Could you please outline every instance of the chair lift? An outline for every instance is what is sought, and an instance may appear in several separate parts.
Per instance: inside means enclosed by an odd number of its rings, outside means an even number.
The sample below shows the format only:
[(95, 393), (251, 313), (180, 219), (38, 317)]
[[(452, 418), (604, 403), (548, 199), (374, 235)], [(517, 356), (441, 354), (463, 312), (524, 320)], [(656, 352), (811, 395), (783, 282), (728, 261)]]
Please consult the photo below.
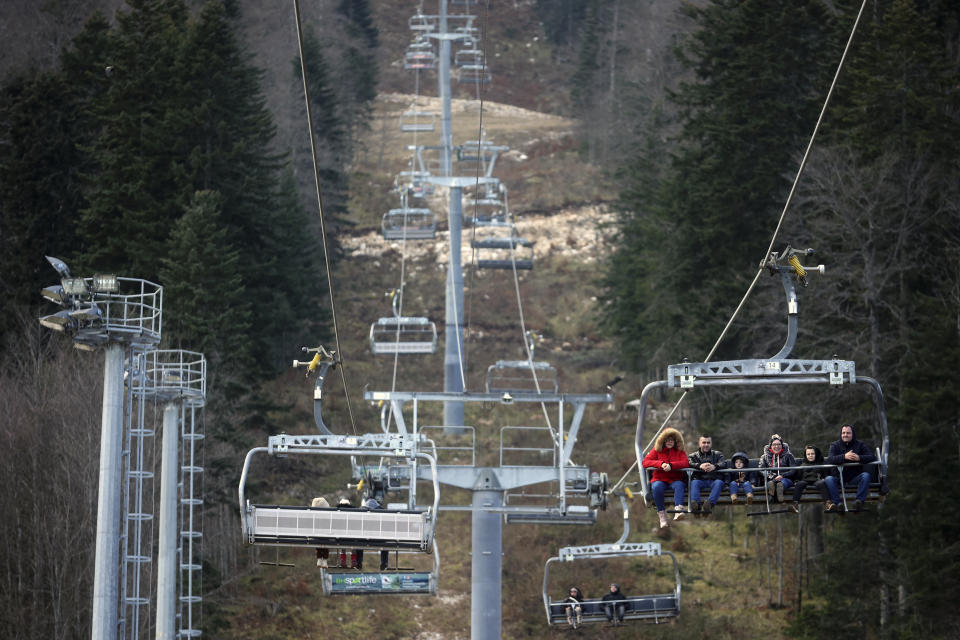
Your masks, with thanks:
[(468, 65), (471, 65), (483, 67), (485, 63), (484, 55), (482, 50), (474, 48), (467, 48), (456, 51), (454, 58), (454, 64), (458, 69)]
[(423, 171), (402, 171), (397, 174), (394, 181), (395, 188), (402, 194), (408, 194), (413, 197), (417, 198), (421, 198), (434, 194), (434, 185), (428, 181), (431, 173)]
[(480, 64), (466, 64), (457, 68), (456, 77), (457, 81), (461, 84), (465, 84), (484, 85), (489, 84), (492, 80), (492, 75), (486, 65)]
[(502, 392), (515, 393), (536, 393), (547, 392), (556, 393), (558, 389), (558, 383), (557, 370), (547, 362), (533, 360), (537, 335), (531, 331), (527, 331), (525, 337), (530, 355), (530, 360), (511, 361), (501, 360), (488, 367), (485, 382), (486, 393)]
[[(548, 592), (549, 569), (554, 562), (594, 561), (618, 558), (649, 557), (669, 556), (672, 562), (675, 586), (672, 592), (655, 594), (631, 595), (615, 603), (624, 605), (624, 621), (643, 621), (653, 623), (666, 622), (680, 614), (681, 582), (677, 560), (671, 552), (662, 550), (660, 543), (653, 542), (641, 543), (626, 543), (629, 532), (629, 509), (622, 493), (618, 492), (623, 509), (624, 532), (616, 543), (560, 548), (558, 556), (548, 559), (545, 565), (542, 594), (548, 625), (566, 624), (567, 619), (565, 610), (568, 605), (564, 602), (554, 602)], [(581, 603), (581, 624), (591, 624), (607, 622), (604, 606), (613, 603), (599, 598), (586, 598)]]
[(408, 26), (410, 30), (417, 32), (431, 32), (436, 30), (436, 20), (437, 16), (425, 15), (418, 11), (415, 15), (411, 16), (408, 21)]
[[(685, 362), (668, 366), (666, 380), (654, 381), (646, 385), (638, 401), (634, 401), (638, 411), (635, 452), (641, 470), (644, 455), (643, 430), (650, 391), (664, 387), (686, 390), (711, 386), (801, 385), (819, 384), (839, 389), (862, 382), (871, 394), (874, 407), (876, 434), (881, 444), (876, 449), (877, 461), (862, 466), (870, 468), (873, 476), (867, 501), (882, 501), (887, 493), (887, 473), (889, 454), (889, 437), (884, 398), (880, 384), (873, 378), (856, 374), (855, 362), (837, 359), (823, 360), (789, 359), (798, 334), (798, 310), (796, 289), (790, 274), (794, 274), (802, 286), (806, 286), (808, 269), (801, 265), (799, 256), (813, 256), (813, 249), (797, 250), (788, 246), (782, 253), (772, 252), (764, 264), (772, 275), (779, 275), (787, 298), (788, 330), (786, 341), (778, 353), (767, 359), (747, 359), (694, 363)], [(642, 493), (646, 505), (651, 505), (648, 473), (644, 472), (640, 474)], [(844, 487), (841, 473), (840, 482), (840, 494), (846, 511), (848, 497), (855, 495), (856, 487)], [(772, 507), (768, 498), (765, 509), (747, 515), (763, 515), (781, 512), (776, 506)], [(820, 497), (811, 494), (801, 497), (804, 502), (820, 502)], [(730, 504), (729, 495), (722, 495), (717, 504)], [(819, 265), (814, 271), (824, 273), (824, 265)], [(838, 469), (833, 465), (824, 465), (825, 468)]]
[(432, 112), (418, 111), (414, 105), (409, 111), (404, 111), (401, 115), (401, 131), (411, 133), (428, 133), (435, 131), (435, 124), (436, 114)]
[(532, 270), (534, 257), (533, 242), (524, 238), (514, 235), (515, 227), (509, 225), (510, 236), (491, 236), (471, 240), (471, 246), (477, 253), (476, 267), (480, 269), (527, 270)]
[(463, 210), (473, 213), (465, 218), (465, 224), (477, 227), (512, 227), (514, 223), (512, 217), (503, 201), (496, 197), (480, 197), (476, 198), (465, 199), (463, 203)]
[[(606, 510), (608, 503), (607, 493), (608, 485), (607, 473), (592, 472), (587, 482), (587, 468), (569, 466), (565, 468), (566, 494), (586, 492), (590, 504), (568, 504), (565, 498), (560, 504), (540, 506), (538, 509), (531, 505), (529, 511), (510, 511), (504, 514), (505, 522), (509, 524), (589, 525), (596, 524), (598, 510)], [(518, 494), (505, 494), (505, 504), (509, 504), (510, 498), (531, 499), (544, 498), (553, 500), (559, 497), (555, 494), (531, 494), (523, 492)]]
[(429, 208), (411, 208), (406, 206), (405, 198), (403, 198), (402, 207), (389, 210), (383, 217), (381, 226), (384, 239), (391, 240), (408, 240), (431, 239), (435, 238), (437, 226), (435, 214)]
[(371, 325), (369, 336), (371, 350), (374, 355), (395, 354), (431, 354), (435, 352), (437, 344), (437, 333), (436, 324), (423, 317), (410, 317), (400, 316), (399, 305), (399, 290), (394, 290), (386, 294), (391, 297), (393, 316), (381, 318)]
[[(238, 490), (242, 524), (242, 539), (245, 544), (280, 547), (342, 547), (354, 549), (433, 554), (434, 570), (427, 572), (399, 569), (381, 572), (343, 575), (335, 571), (323, 571), (324, 594), (348, 593), (406, 594), (415, 593), (435, 593), (439, 558), (434, 539), (435, 526), (439, 503), (439, 486), (435, 457), (420, 450), (420, 437), (407, 433), (385, 433), (348, 436), (332, 434), (323, 422), (321, 402), (323, 382), (334, 355), (319, 347), (313, 359), (309, 363), (294, 361), (294, 367), (307, 365), (307, 375), (317, 371), (314, 418), (321, 435), (300, 436), (283, 434), (269, 437), (267, 447), (254, 448), (246, 455)], [(279, 457), (302, 454), (318, 455), (372, 456), (395, 459), (409, 465), (419, 458), (430, 464), (434, 496), (432, 506), (416, 506), (416, 475), (406, 485), (409, 497), (406, 503), (388, 504), (386, 509), (337, 508), (277, 505), (253, 505), (244, 495), (252, 457), (261, 451)], [(380, 487), (375, 495), (382, 503), (385, 493)], [(366, 495), (371, 496), (375, 493), (368, 488)]]
[(433, 45), (427, 39), (419, 37), (407, 47), (404, 57), (404, 69), (409, 70), (431, 70), (436, 68), (437, 62), (437, 57), (433, 49)]

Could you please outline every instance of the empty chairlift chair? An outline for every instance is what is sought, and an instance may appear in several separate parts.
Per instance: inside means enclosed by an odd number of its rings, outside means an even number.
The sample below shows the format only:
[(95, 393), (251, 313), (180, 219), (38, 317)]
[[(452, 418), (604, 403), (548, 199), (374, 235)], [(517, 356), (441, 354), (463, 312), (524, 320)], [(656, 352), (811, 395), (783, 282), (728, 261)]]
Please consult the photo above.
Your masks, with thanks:
[(474, 48), (459, 49), (454, 56), (454, 64), (458, 69), (468, 65), (478, 66), (483, 67), (485, 64), (485, 59), (482, 50)]
[(437, 57), (433, 49), (433, 45), (426, 39), (419, 38), (408, 46), (404, 56), (404, 68), (408, 70), (431, 70), (436, 68), (437, 61)]
[(369, 337), (371, 350), (374, 355), (407, 354), (431, 354), (435, 352), (437, 344), (437, 333), (436, 324), (423, 317), (405, 317), (400, 315), (398, 291), (389, 292), (392, 299), (393, 316), (378, 319), (371, 327)]
[(435, 131), (435, 124), (436, 114), (432, 112), (420, 111), (414, 108), (403, 112), (401, 116), (401, 131), (407, 133), (428, 133)]
[(432, 174), (425, 171), (402, 171), (395, 176), (394, 184), (396, 189), (402, 194), (407, 194), (416, 198), (422, 198), (434, 194), (434, 185), (428, 181)]
[(486, 66), (482, 64), (465, 64), (457, 68), (456, 77), (457, 81), (461, 84), (484, 85), (489, 84), (492, 80), (492, 75)]
[(428, 208), (411, 208), (405, 207), (390, 210), (383, 216), (382, 225), (382, 231), (384, 239), (391, 240), (406, 240), (435, 239), (437, 226), (435, 214)]
[(547, 362), (533, 360), (538, 336), (534, 331), (527, 330), (525, 334), (526, 348), (530, 356), (529, 360), (512, 361), (504, 360), (498, 361), (488, 368), (485, 381), (485, 388), (487, 393), (538, 393), (547, 392), (556, 393), (558, 389), (558, 378), (556, 369)]
[(508, 236), (491, 236), (484, 238), (471, 240), (471, 246), (476, 252), (476, 266), (480, 269), (532, 270), (534, 254), (532, 241), (513, 235)]

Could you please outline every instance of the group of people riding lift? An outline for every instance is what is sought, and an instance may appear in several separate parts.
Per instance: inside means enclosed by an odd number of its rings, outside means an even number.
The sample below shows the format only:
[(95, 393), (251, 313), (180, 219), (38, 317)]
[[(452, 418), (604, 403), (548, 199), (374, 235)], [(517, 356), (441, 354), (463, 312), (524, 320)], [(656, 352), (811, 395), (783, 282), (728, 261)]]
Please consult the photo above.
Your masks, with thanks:
[[(771, 502), (786, 502), (785, 493), (793, 489), (792, 511), (798, 512), (801, 495), (809, 488), (819, 491), (828, 512), (842, 512), (844, 508), (840, 493), (840, 473), (843, 487), (856, 486), (856, 494), (852, 509), (859, 512), (868, 496), (872, 473), (864, 465), (877, 461), (877, 457), (866, 443), (857, 439), (853, 425), (846, 424), (841, 427), (839, 439), (830, 444), (826, 458), (816, 445), (806, 444), (799, 464), (780, 435), (773, 433), (764, 449), (757, 466), (753, 466), (746, 453), (737, 451), (728, 462), (721, 452), (712, 449), (712, 437), (703, 434), (699, 439), (697, 451), (686, 454), (682, 433), (673, 428), (665, 429), (658, 437), (654, 446), (644, 458), (643, 467), (652, 471), (651, 491), (658, 515), (660, 527), (668, 527), (668, 521), (665, 504), (665, 492), (669, 487), (673, 492), (675, 521), (687, 514), (684, 499), (688, 474), (684, 469), (692, 469), (690, 482), (691, 512), (696, 515), (709, 514), (716, 505), (725, 486), (729, 489), (730, 503), (738, 504), (742, 490), (747, 504), (753, 503), (755, 487), (766, 491)], [(710, 491), (706, 500), (700, 500), (703, 489)], [(823, 465), (838, 465), (832, 468)]]

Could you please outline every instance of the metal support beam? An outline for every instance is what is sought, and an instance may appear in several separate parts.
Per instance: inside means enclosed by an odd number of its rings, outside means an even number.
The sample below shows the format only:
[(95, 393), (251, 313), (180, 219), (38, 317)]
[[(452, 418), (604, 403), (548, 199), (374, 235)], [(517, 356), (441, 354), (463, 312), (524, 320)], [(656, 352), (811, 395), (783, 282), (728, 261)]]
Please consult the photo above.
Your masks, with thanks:
[(178, 564), (177, 506), (178, 462), (179, 419), (180, 409), (177, 403), (171, 402), (164, 407), (163, 422), (159, 524), (156, 640), (173, 640), (177, 637), (176, 624), (177, 568)]
[[(503, 518), (498, 512), (486, 510), (502, 506), (503, 491), (492, 489), (475, 489), (473, 493), (471, 585), (471, 640), (499, 640), (501, 636), (502, 603), (501, 598), (502, 559), (502, 534)], [(476, 483), (480, 486), (495, 485), (495, 480), (481, 472)]]
[(118, 548), (120, 531), (122, 470), (124, 353), (123, 344), (110, 343), (105, 349), (104, 386), (102, 408), (102, 422), (95, 560), (92, 612), (92, 640), (115, 640), (118, 628), (118, 589), (119, 559)]

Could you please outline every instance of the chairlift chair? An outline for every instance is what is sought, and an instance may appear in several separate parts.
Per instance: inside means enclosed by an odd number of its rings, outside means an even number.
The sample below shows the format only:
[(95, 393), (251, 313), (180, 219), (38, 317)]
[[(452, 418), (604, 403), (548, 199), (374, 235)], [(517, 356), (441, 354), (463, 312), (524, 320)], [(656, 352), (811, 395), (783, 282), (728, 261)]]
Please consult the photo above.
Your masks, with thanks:
[(477, 253), (476, 267), (480, 269), (533, 270), (533, 242), (521, 237), (511, 235), (506, 237), (500, 236), (494, 236), (471, 240), (471, 246)]
[(400, 207), (402, 208), (391, 209), (382, 217), (382, 231), (384, 239), (391, 240), (408, 240), (431, 239), (435, 238), (437, 225), (435, 214), (429, 208), (418, 208)]
[(556, 393), (558, 389), (558, 379), (557, 370), (547, 362), (521, 360), (515, 361), (501, 360), (488, 367), (485, 380), (485, 388), (488, 393), (506, 392), (513, 393)]
[[(355, 549), (418, 551), (424, 553), (432, 553), (435, 523), (439, 502), (439, 486), (434, 457), (419, 450), (416, 440), (411, 434), (377, 433), (358, 436), (328, 435), (294, 435), (282, 434), (269, 437), (267, 446), (251, 449), (245, 458), (238, 491), (241, 516), (243, 542), (248, 545), (298, 547), (345, 547)], [(374, 456), (405, 460), (424, 459), (432, 470), (434, 498), (432, 506), (417, 506), (413, 501), (415, 494), (415, 479), (411, 480), (409, 501), (403, 509), (366, 510), (357, 508), (313, 507), (302, 505), (253, 505), (244, 495), (252, 458), (259, 453), (266, 453), (272, 456), (309, 455)]]
[(492, 80), (492, 75), (486, 66), (482, 64), (465, 64), (457, 69), (456, 76), (457, 81), (461, 84), (465, 84), (484, 85), (489, 84)]
[(586, 598), (581, 603), (580, 624), (593, 624), (607, 622), (605, 605), (622, 604), (624, 608), (623, 621), (641, 621), (653, 623), (666, 622), (679, 615), (681, 599), (681, 581), (676, 557), (670, 552), (662, 550), (660, 543), (654, 542), (632, 543), (626, 542), (629, 532), (629, 509), (623, 494), (617, 491), (622, 507), (624, 527), (622, 535), (615, 543), (561, 548), (557, 556), (548, 559), (545, 565), (542, 594), (548, 625), (564, 624), (568, 621), (565, 609), (570, 605), (565, 602), (554, 602), (548, 592), (550, 567), (553, 563), (583, 561), (594, 562), (619, 558), (654, 557), (669, 556), (672, 563), (674, 588), (671, 592), (627, 596), (621, 601), (604, 601), (599, 598)]
[(404, 69), (411, 70), (431, 70), (436, 68), (437, 61), (437, 57), (430, 42), (424, 39), (417, 39), (407, 47), (404, 57)]
[(434, 185), (427, 179), (432, 175), (428, 172), (422, 171), (402, 171), (397, 174), (394, 181), (395, 188), (402, 193), (407, 193), (413, 197), (422, 198), (434, 194)]
[(469, 65), (471, 65), (483, 67), (485, 63), (484, 55), (482, 50), (474, 48), (470, 48), (468, 49), (461, 49), (456, 52), (454, 56), (454, 65), (459, 68)]
[(463, 211), (474, 213), (465, 218), (466, 224), (478, 227), (512, 227), (514, 223), (503, 201), (494, 197), (467, 198), (463, 203)]
[(371, 325), (369, 337), (372, 354), (377, 355), (401, 354), (405, 355), (422, 354), (431, 354), (435, 352), (437, 344), (437, 332), (435, 323), (424, 317), (410, 317), (400, 316), (398, 291), (394, 290), (388, 294), (392, 299), (393, 316), (381, 318)]
[[(796, 290), (791, 275), (795, 275), (800, 283), (805, 286), (808, 271), (824, 272), (822, 264), (813, 270), (800, 265), (800, 256), (811, 256), (814, 250), (796, 250), (789, 247), (781, 253), (772, 252), (764, 264), (773, 275), (779, 275), (787, 300), (788, 326), (787, 337), (781, 351), (769, 358), (674, 364), (668, 366), (666, 380), (654, 381), (646, 385), (637, 404), (638, 418), (635, 442), (635, 452), (640, 470), (645, 452), (642, 437), (649, 395), (654, 389), (669, 388), (684, 390), (714, 386), (799, 385), (821, 385), (836, 389), (845, 389), (861, 383), (870, 393), (874, 408), (876, 431), (881, 443), (877, 449), (877, 461), (864, 466), (875, 470), (867, 501), (882, 501), (886, 493), (887, 468), (889, 456), (889, 438), (884, 399), (880, 384), (873, 378), (856, 374), (855, 362), (837, 359), (821, 360), (793, 359), (788, 357), (795, 343), (798, 331), (798, 308)], [(642, 472), (640, 476), (643, 497), (648, 506), (653, 503), (650, 499), (648, 473)], [(840, 482), (840, 493), (845, 509), (848, 498), (852, 499), (856, 487), (844, 487), (841, 473)], [(729, 495), (722, 495), (718, 504), (730, 504)], [(766, 501), (766, 513), (779, 512)], [(810, 493), (802, 501), (820, 501)]]
[(408, 26), (410, 30), (421, 33), (431, 32), (435, 30), (437, 25), (436, 16), (422, 14), (419, 11), (418, 13), (410, 17), (408, 21)]
[(401, 119), (401, 131), (409, 133), (427, 133), (435, 131), (436, 114), (432, 112), (421, 111), (414, 109), (402, 112)]

